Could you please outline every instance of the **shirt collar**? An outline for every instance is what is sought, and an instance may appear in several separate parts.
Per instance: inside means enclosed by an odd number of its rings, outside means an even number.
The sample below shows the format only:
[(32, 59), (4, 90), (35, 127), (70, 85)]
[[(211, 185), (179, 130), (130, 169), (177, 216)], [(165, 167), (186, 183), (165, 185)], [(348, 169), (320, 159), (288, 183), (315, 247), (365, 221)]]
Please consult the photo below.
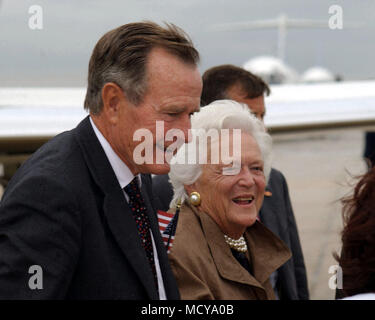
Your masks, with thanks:
[[(90, 122), (97, 137), (107, 157), (120, 185), (122, 189), (130, 183), (135, 177), (131, 171), (127, 166), (114, 151), (109, 143), (100, 131), (96, 126), (91, 117), (90, 118)], [(140, 174), (137, 174), (139, 186), (141, 186), (141, 179)]]

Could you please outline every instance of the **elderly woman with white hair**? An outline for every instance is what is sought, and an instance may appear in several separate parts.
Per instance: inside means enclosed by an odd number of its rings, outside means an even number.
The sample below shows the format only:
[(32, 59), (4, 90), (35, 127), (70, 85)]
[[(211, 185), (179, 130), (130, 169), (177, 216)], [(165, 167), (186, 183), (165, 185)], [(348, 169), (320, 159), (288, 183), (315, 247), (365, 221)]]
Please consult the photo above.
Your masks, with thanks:
[[(220, 100), (206, 106), (192, 116), (192, 141), (182, 146), (172, 160), (169, 175), (174, 191), (170, 212), (175, 212), (178, 219), (174, 241), (169, 254), (171, 266), (177, 280), (182, 299), (275, 299), (274, 293), (270, 281), (270, 275), (292, 256), (287, 246), (258, 220), (258, 214), (262, 204), (267, 179), (270, 172), (271, 138), (266, 132), (262, 123), (249, 112), (247, 107), (230, 100)], [(212, 134), (213, 130), (218, 132), (217, 138)], [(199, 160), (207, 158), (206, 164)], [(207, 139), (208, 131), (211, 138)], [(207, 142), (207, 148), (202, 147)]]

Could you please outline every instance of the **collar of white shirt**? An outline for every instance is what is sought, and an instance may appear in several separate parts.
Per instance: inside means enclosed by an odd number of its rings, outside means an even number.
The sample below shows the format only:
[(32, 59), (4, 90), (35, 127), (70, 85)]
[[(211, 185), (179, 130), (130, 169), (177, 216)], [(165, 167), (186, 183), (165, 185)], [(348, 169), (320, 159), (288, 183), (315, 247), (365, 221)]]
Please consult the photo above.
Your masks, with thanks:
[[(120, 185), (122, 189), (130, 183), (134, 179), (134, 175), (131, 171), (115, 152), (109, 143), (96, 126), (90, 116), (90, 121), (96, 135), (108, 159)], [(139, 185), (141, 188), (142, 183), (141, 179), (140, 174), (137, 175), (139, 181)]]

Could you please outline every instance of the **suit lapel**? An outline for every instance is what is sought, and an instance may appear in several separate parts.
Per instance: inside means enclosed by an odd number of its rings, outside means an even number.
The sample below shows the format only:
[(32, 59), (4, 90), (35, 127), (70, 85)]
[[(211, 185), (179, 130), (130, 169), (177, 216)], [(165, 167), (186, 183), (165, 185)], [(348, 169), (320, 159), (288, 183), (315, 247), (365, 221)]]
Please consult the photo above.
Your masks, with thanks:
[(88, 117), (86, 117), (77, 128), (76, 138), (81, 148), (88, 167), (94, 180), (104, 194), (103, 210), (109, 226), (121, 250), (133, 268), (143, 286), (151, 299), (158, 299), (158, 295), (156, 289), (152, 271), (141, 243), (131, 211), (125, 199), (124, 193), (119, 184), (112, 168), (93, 130)]
[(104, 203), (104, 211), (110, 228), (122, 251), (134, 269), (149, 295), (151, 299), (158, 299), (158, 297), (151, 267), (148, 261), (145, 251), (142, 246), (141, 242), (131, 210), (125, 200), (124, 195), (120, 188), (118, 194), (107, 194)]
[(279, 239), (276, 235), (267, 228), (261, 222), (256, 222), (254, 225), (247, 229), (245, 236), (250, 249), (251, 258), (253, 267), (254, 276), (260, 283), (264, 283), (269, 278), (271, 274), (291, 258), (291, 253), (283, 241)]
[(281, 232), (277, 216), (278, 212), (278, 208), (276, 206), (275, 201), (273, 201), (272, 191), (272, 187), (268, 184), (265, 190), (271, 193), (271, 195), (265, 195), (263, 204), (261, 208), (260, 215), (261, 222), (266, 226), (274, 233), (278, 236), (280, 237), (280, 232)]

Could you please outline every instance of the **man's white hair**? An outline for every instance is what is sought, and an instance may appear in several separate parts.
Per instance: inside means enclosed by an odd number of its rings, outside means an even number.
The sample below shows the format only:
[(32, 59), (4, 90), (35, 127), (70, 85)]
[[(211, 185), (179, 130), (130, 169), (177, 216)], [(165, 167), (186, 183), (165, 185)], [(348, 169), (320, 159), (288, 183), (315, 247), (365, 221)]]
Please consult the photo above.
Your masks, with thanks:
[(220, 131), (222, 129), (241, 129), (241, 131), (249, 134), (253, 137), (259, 146), (264, 164), (264, 172), (267, 183), (271, 169), (271, 158), (272, 140), (270, 136), (266, 131), (263, 123), (254, 116), (250, 111), (247, 105), (230, 100), (217, 100), (206, 106), (196, 113), (191, 117), (192, 137), (192, 142), (183, 144), (172, 159), (170, 165), (169, 179), (173, 187), (174, 195), (169, 207), (174, 208), (180, 200), (181, 205), (188, 197), (183, 185), (191, 185), (198, 179), (202, 172), (200, 162), (196, 161), (192, 164), (186, 161), (188, 154), (197, 150), (201, 151), (197, 144), (198, 139), (211, 129)]

